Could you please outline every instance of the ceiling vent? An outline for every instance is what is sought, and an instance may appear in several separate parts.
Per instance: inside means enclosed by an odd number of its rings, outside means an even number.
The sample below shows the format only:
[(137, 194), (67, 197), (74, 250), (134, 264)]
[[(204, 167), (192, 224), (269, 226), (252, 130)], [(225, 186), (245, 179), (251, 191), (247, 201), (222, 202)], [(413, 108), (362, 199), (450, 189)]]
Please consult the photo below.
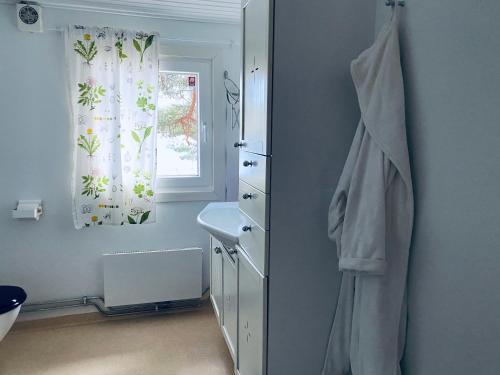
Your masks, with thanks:
[(23, 31), (32, 32), (43, 32), (42, 15), (42, 9), (39, 5), (23, 2), (16, 4), (17, 16), (17, 22), (19, 30)]

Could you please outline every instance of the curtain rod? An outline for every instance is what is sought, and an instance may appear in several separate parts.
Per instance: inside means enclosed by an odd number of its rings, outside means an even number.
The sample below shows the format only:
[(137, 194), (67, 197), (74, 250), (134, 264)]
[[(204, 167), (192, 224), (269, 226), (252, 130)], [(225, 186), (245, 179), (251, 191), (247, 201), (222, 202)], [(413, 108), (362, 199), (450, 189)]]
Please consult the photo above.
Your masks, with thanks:
[[(203, 44), (208, 45), (220, 45), (230, 47), (237, 46), (240, 45), (233, 40), (200, 40), (196, 39), (178, 38), (171, 38), (159, 36), (159, 40), (164, 42), (177, 43)], [(45, 31), (54, 32), (64, 32), (65, 28), (56, 27), (58, 28), (49, 28)]]

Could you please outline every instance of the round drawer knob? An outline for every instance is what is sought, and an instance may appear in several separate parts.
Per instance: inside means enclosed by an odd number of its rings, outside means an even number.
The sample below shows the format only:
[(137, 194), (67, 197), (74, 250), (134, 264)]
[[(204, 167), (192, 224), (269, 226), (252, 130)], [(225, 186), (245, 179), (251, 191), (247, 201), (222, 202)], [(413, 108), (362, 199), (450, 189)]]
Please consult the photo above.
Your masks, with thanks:
[(236, 148), (240, 148), (244, 146), (244, 143), (242, 142), (236, 142), (235, 144), (234, 142), (234, 147)]
[(251, 226), (243, 226), (242, 229), (243, 232), (248, 232), (252, 230)]
[(246, 167), (253, 166), (255, 163), (254, 162), (245, 160), (243, 163), (243, 166)]
[(237, 250), (236, 249), (232, 249), (227, 252), (231, 255), (233, 255), (237, 254)]
[(254, 197), (253, 194), (249, 193), (244, 193), (242, 196), (242, 197), (244, 200), (251, 199)]
[(222, 253), (222, 249), (220, 247), (216, 247), (214, 250), (216, 254), (220, 254)]

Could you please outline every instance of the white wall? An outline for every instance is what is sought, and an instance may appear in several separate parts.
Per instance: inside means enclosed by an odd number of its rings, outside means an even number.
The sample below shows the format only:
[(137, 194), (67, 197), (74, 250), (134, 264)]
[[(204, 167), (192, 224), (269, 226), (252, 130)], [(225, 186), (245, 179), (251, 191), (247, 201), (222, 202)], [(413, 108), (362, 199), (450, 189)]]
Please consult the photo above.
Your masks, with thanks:
[[(500, 48), (500, 1), (442, 0), (407, 0), (401, 14), (401, 47), (406, 93), (407, 125), (415, 195), (416, 212), (409, 272), (409, 309), (408, 338), (403, 371), (405, 375), (500, 375), (500, 250), (500, 228), (499, 224), (500, 202)], [(388, 10), (380, 0), (377, 18), (379, 26), (388, 16)]]
[[(71, 173), (71, 126), (69, 122), (65, 93), (64, 49), (62, 33), (48, 31), (42, 34), (19, 33), (15, 25), (15, 6), (0, 4), (0, 138), (0, 284), (15, 284), (25, 288), (31, 302), (88, 295), (103, 295), (103, 284), (101, 255), (107, 251), (177, 248), (197, 246), (208, 249), (208, 235), (196, 225), (196, 216), (207, 202), (194, 202), (159, 204), (156, 224), (144, 226), (102, 227), (77, 231), (72, 224), (70, 179)], [(46, 9), (44, 13), (45, 28), (52, 28), (75, 24), (118, 27), (156, 31), (165, 37), (207, 41), (239, 40), (239, 27), (216, 24), (184, 22), (62, 10)], [(43, 198), (45, 212), (39, 223), (11, 220), (10, 213), (18, 199)], [(239, 46), (225, 47), (223, 52), (226, 68), (233, 77), (239, 77)], [(233, 170), (228, 181), (228, 196), (234, 200), (237, 185), (237, 171)], [(208, 250), (204, 258), (204, 287), (208, 286)], [(228, 168), (236, 168), (235, 153), (230, 147)], [(218, 92), (216, 106), (225, 106), (224, 92)], [(230, 146), (239, 135), (228, 132), (227, 142)]]

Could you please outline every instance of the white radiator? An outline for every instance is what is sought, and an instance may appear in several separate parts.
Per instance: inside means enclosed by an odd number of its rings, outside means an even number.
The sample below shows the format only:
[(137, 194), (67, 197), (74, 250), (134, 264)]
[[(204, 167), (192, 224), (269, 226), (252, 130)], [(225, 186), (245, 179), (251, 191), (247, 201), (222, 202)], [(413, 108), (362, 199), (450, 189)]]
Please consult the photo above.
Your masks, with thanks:
[(169, 250), (134, 252), (105, 254), (103, 258), (104, 268), (104, 293), (105, 305), (109, 307), (168, 301), (175, 301), (201, 298), (202, 290), (202, 249), (198, 248)]

